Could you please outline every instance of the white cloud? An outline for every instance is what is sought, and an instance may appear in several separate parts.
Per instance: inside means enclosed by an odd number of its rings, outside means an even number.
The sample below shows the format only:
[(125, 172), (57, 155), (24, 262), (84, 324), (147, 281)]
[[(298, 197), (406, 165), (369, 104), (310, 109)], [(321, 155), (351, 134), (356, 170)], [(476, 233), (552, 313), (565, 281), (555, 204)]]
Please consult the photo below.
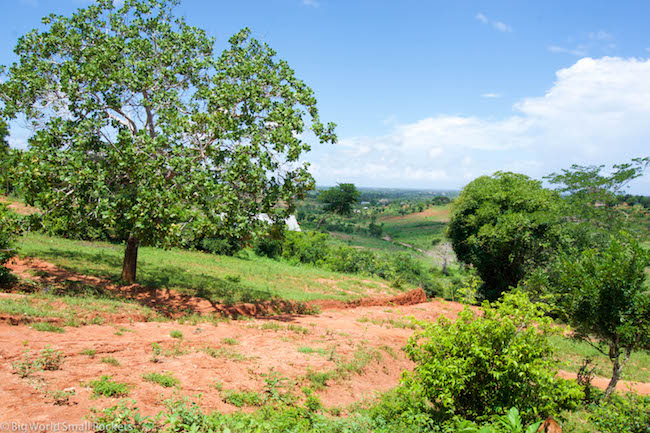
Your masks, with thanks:
[(363, 185), (417, 187), (460, 187), (473, 177), (499, 170), (511, 170), (525, 173), (537, 178), (574, 164), (614, 164), (650, 154), (647, 143), (650, 139), (650, 63), (647, 59), (605, 57), (599, 59), (583, 58), (571, 66), (557, 71), (555, 82), (542, 96), (523, 98), (514, 105), (512, 114), (501, 118), (439, 114), (410, 123), (396, 125), (389, 134), (376, 137), (348, 138), (342, 141), (342, 150), (330, 153), (318, 161), (321, 165), (317, 178), (320, 183), (350, 181)]
[(583, 57), (587, 55), (588, 51), (584, 45), (579, 45), (574, 48), (568, 48), (555, 45), (551, 45), (546, 48), (553, 53), (564, 53), (571, 54), (578, 57)]
[(497, 93), (484, 93), (480, 96), (483, 98), (492, 99), (501, 98), (502, 96), (501, 94)]
[(316, 8), (320, 6), (319, 2), (316, 0), (302, 0), (302, 4), (306, 6), (308, 6)]
[(513, 30), (511, 26), (501, 21), (496, 20), (492, 20), (482, 13), (478, 13), (474, 16), (477, 20), (484, 24), (489, 24), (495, 29), (501, 32), (512, 32)]
[(512, 32), (512, 27), (500, 21), (494, 21), (492, 24), (495, 29), (502, 32)]
[(568, 39), (569, 46), (554, 44), (547, 46), (548, 51), (556, 53), (570, 54), (579, 57), (585, 57), (592, 53), (596, 53), (600, 55), (610, 55), (618, 47), (614, 40), (614, 36), (610, 33), (603, 30), (595, 32), (590, 32), (577, 38), (572, 37)]

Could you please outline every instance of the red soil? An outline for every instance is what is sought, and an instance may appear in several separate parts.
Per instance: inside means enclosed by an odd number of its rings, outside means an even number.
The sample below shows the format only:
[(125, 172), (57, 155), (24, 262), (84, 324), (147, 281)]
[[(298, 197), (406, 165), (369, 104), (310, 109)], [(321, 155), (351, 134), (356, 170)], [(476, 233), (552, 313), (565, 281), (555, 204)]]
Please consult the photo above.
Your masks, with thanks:
[[(102, 408), (116, 405), (117, 399), (103, 397), (92, 400), (88, 382), (106, 374), (132, 386), (129, 398), (135, 399), (143, 415), (153, 415), (164, 409), (163, 400), (173, 397), (193, 397), (201, 393), (199, 404), (206, 411), (230, 412), (238, 409), (223, 401), (222, 394), (214, 385), (220, 381), (224, 390), (245, 390), (264, 391), (264, 374), (274, 371), (294, 382), (292, 391), (300, 395), (300, 387), (309, 384), (305, 376), (308, 371), (324, 372), (336, 369), (336, 360), (350, 361), (359, 350), (377, 350), (383, 358), (368, 363), (361, 373), (329, 381), (326, 388), (318, 393), (326, 407), (342, 407), (397, 386), (402, 371), (413, 368), (402, 349), (413, 330), (392, 325), (389, 321), (406, 321), (408, 317), (424, 320), (433, 320), (442, 315), (453, 319), (464, 307), (460, 304), (439, 300), (425, 302), (424, 292), (418, 290), (398, 296), (359, 301), (355, 304), (321, 302), (322, 313), (315, 315), (292, 314), (192, 325), (175, 321), (149, 322), (127, 313), (110, 317), (110, 324), (66, 328), (63, 334), (36, 331), (26, 320), (0, 320), (0, 421), (19, 422), (52, 422), (83, 423), (91, 407)], [(232, 313), (223, 306), (169, 291), (147, 289), (137, 286), (115, 287), (100, 279), (66, 273), (45, 261), (15, 261), (12, 266), (15, 272), (34, 278), (27, 269), (39, 269), (48, 273), (40, 278), (78, 279), (119, 291), (148, 305), (163, 306), (165, 311), (187, 307), (199, 313)], [(48, 345), (65, 353), (65, 360), (60, 370), (35, 373), (32, 379), (22, 379), (13, 372), (13, 363), (20, 361), (28, 348), (32, 357)], [(180, 389), (166, 388), (144, 381), (142, 375), (151, 372), (170, 372), (180, 380)], [(56, 406), (46, 392), (71, 388), (76, 390), (68, 405)], [(204, 348), (220, 349), (225, 353), (236, 352), (246, 358), (238, 360), (227, 356), (214, 358), (205, 353)], [(152, 362), (152, 343), (158, 343), (163, 351), (160, 362)], [(257, 306), (235, 306), (241, 314), (258, 314)], [(634, 384), (634, 388), (642, 393), (650, 394), (650, 384)], [(116, 366), (101, 362), (107, 355), (116, 358), (121, 365)], [(321, 349), (324, 354), (299, 352), (301, 348)], [(169, 337), (172, 330), (182, 331), (183, 339)], [(85, 349), (96, 349), (95, 357), (80, 354)], [(228, 345), (224, 338), (235, 339), (238, 344)], [(19, 293), (0, 296), (21, 297)], [(594, 385), (601, 386), (601, 379), (596, 379)], [(618, 385), (623, 390), (628, 384), (624, 382)]]

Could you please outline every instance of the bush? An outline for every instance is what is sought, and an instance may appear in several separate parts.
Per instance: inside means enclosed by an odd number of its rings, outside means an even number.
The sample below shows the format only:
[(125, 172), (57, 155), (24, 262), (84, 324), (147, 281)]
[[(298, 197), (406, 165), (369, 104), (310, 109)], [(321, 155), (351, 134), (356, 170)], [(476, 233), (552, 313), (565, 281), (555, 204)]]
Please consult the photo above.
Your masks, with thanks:
[(523, 293), (505, 295), (503, 301), (492, 306), (485, 302), (481, 308), (483, 314), (477, 315), (467, 307), (454, 323), (443, 317), (433, 323), (419, 322), (423, 329), (410, 338), (406, 348), (407, 353), (416, 366), (413, 372), (404, 373), (403, 384), (414, 392), (420, 393), (432, 403), (435, 411), (444, 418), (457, 415), (472, 420), (484, 420), (493, 415), (500, 415), (513, 406), (520, 409), (525, 420), (532, 420), (535, 416), (556, 414), (559, 410), (576, 406), (584, 395), (577, 383), (556, 378), (556, 369), (552, 358), (553, 350), (547, 338), (552, 329), (550, 319), (546, 318), (542, 307), (531, 303)]
[(0, 203), (0, 288), (9, 284), (14, 280), (9, 270), (4, 265), (15, 255), (14, 242), (15, 237), (21, 233), (21, 230), (18, 219), (10, 213), (6, 205)]
[(621, 432), (632, 433), (650, 433), (650, 396), (640, 396), (632, 393), (628, 393), (622, 396), (613, 393), (609, 400), (602, 401), (594, 410), (589, 419), (598, 429), (602, 433), (617, 433)]

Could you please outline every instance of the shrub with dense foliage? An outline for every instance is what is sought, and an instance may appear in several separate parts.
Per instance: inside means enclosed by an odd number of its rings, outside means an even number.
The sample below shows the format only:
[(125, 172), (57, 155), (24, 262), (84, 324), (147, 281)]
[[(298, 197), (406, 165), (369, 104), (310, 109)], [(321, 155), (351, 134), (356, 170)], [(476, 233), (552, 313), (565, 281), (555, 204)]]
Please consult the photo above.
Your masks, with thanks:
[(0, 287), (7, 284), (12, 280), (10, 272), (4, 265), (14, 256), (16, 252), (14, 242), (16, 236), (20, 234), (21, 230), (19, 223), (16, 217), (8, 210), (6, 205), (0, 203)]
[(503, 301), (491, 305), (484, 302), (479, 315), (467, 307), (454, 323), (442, 316), (436, 323), (421, 322), (422, 330), (410, 338), (406, 348), (408, 355), (416, 364), (414, 371), (404, 373), (404, 385), (425, 396), (440, 415), (450, 417), (456, 415), (473, 420), (501, 414), (510, 407), (518, 407), (526, 419), (555, 414), (563, 408), (571, 408), (579, 402), (584, 394), (575, 382), (556, 378), (557, 369), (553, 357), (553, 350), (546, 337), (553, 331), (549, 317), (545, 317), (545, 308), (530, 302), (524, 293), (505, 294)]
[(270, 238), (263, 239), (254, 246), (257, 254), (272, 257), (280, 257), (292, 263), (311, 264), (338, 272), (371, 275), (375, 275), (393, 282), (397, 286), (406, 283), (416, 285), (423, 288), (428, 296), (440, 296), (442, 292), (442, 286), (434, 277), (431, 271), (407, 253), (380, 254), (369, 250), (361, 250), (341, 245), (331, 245), (327, 243), (328, 235), (322, 233), (304, 232), (287, 232), (283, 241)]
[(546, 261), (552, 253), (558, 237), (556, 220), (561, 203), (560, 194), (543, 188), (540, 182), (521, 174), (498, 172), (491, 176), (482, 176), (469, 183), (454, 202), (447, 233), (451, 241), (453, 249), (460, 261), (473, 265), (484, 282), (481, 293), (489, 299), (496, 299), (503, 291), (516, 286), (529, 270)]

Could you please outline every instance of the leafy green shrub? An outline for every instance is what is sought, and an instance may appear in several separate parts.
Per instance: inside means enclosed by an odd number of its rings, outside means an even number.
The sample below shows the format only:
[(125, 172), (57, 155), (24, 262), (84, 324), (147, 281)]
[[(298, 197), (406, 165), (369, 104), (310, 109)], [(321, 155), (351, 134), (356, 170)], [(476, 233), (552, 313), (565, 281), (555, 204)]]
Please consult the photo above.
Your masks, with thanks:
[(179, 379), (175, 378), (172, 373), (159, 373), (153, 372), (151, 373), (145, 374), (142, 376), (145, 381), (158, 384), (164, 387), (172, 387), (177, 385), (180, 383)]
[(123, 397), (129, 395), (129, 385), (125, 383), (112, 381), (112, 376), (105, 375), (100, 377), (100, 379), (89, 382), (88, 386), (93, 389), (92, 398), (103, 397)]
[(240, 391), (228, 390), (223, 392), (223, 401), (227, 403), (231, 404), (237, 407), (250, 406), (261, 406), (263, 402), (263, 398), (261, 394), (257, 392), (251, 391)]
[(183, 337), (183, 335), (181, 331), (177, 330), (173, 330), (171, 331), (170, 332), (170, 337), (178, 339), (182, 339)]
[(134, 433), (154, 433), (160, 431), (159, 416), (153, 418), (142, 416), (138, 410), (135, 400), (122, 400), (115, 406), (100, 410), (91, 407), (91, 413), (88, 418), (96, 425), (101, 427), (100, 431), (106, 433), (123, 433), (127, 431)]
[(15, 255), (14, 242), (15, 237), (21, 233), (21, 229), (17, 218), (10, 213), (6, 205), (0, 203), (0, 287), (3, 287), (14, 281), (9, 271), (10, 270), (3, 266)]
[(481, 316), (466, 308), (454, 323), (443, 317), (434, 323), (420, 322), (423, 330), (413, 335), (406, 346), (407, 355), (416, 363), (415, 371), (405, 373), (403, 383), (414, 392), (420, 393), (432, 403), (435, 411), (445, 418), (456, 415), (472, 420), (483, 420), (492, 415), (499, 415), (512, 406), (520, 408), (526, 420), (536, 415), (551, 415), (564, 408), (575, 407), (584, 395), (577, 383), (557, 378), (555, 364), (552, 358), (553, 349), (546, 337), (552, 332), (551, 320), (544, 316), (545, 309), (538, 305), (532, 304), (523, 293), (506, 294), (501, 302), (492, 305), (484, 303)]
[(632, 433), (650, 433), (650, 396), (642, 396), (631, 393), (622, 395), (612, 394), (609, 400), (603, 400), (594, 410), (589, 419), (594, 425), (598, 427), (598, 431), (602, 433), (617, 433), (621, 432)]

